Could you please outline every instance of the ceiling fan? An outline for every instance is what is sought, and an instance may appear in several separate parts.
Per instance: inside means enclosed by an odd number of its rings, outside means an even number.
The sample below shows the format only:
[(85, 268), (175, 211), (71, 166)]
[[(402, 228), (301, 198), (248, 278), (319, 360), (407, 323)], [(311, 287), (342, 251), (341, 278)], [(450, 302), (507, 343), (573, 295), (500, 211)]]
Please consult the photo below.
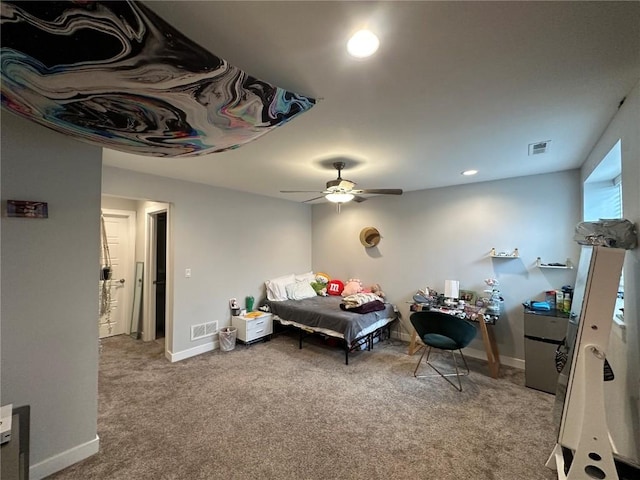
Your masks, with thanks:
[(326, 189), (322, 191), (281, 190), (280, 193), (321, 193), (322, 195), (304, 201), (303, 203), (314, 201), (324, 197), (331, 202), (339, 204), (345, 203), (351, 201), (362, 202), (367, 199), (360, 195), (365, 194), (402, 195), (403, 189), (355, 189), (356, 183), (350, 180), (341, 178), (341, 172), (345, 166), (345, 162), (334, 162), (333, 167), (338, 170), (338, 178), (326, 182)]

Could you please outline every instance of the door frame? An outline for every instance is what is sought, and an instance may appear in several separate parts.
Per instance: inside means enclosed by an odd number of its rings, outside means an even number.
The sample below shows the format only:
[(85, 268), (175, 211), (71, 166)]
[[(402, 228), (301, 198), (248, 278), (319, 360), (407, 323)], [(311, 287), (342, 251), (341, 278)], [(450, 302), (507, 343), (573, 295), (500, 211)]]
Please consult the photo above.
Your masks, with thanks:
[(156, 289), (154, 283), (156, 272), (155, 260), (157, 228), (157, 215), (165, 212), (167, 216), (166, 222), (167, 226), (166, 235), (166, 293), (165, 316), (165, 357), (171, 351), (173, 323), (173, 262), (172, 225), (171, 204), (161, 202), (154, 202), (144, 209), (145, 215), (145, 251), (144, 255), (145, 261), (143, 296), (144, 307), (142, 341), (152, 341), (156, 339), (155, 328), (156, 319), (155, 302)]
[(104, 208), (101, 208), (101, 215), (110, 217), (127, 218), (127, 233), (129, 244), (129, 248), (127, 253), (128, 259), (128, 265), (125, 270), (125, 277), (131, 280), (127, 283), (125, 281), (121, 307), (124, 307), (123, 320), (126, 324), (125, 329), (126, 334), (130, 333), (131, 327), (131, 317), (133, 305), (133, 289), (135, 278), (135, 262), (136, 256), (135, 252), (136, 240), (136, 211)]

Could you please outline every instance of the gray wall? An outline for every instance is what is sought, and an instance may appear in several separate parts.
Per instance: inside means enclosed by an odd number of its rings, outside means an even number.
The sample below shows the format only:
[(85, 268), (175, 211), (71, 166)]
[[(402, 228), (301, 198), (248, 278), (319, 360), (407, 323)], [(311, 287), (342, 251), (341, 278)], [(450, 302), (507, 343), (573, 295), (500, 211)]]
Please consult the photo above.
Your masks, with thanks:
[(1, 403), (31, 406), (31, 452), (32, 478), (40, 478), (97, 451), (98, 288), (99, 229), (101, 149), (75, 141), (4, 112), (2, 118), (2, 191), (3, 211), (7, 199), (47, 201), (49, 209), (49, 219), (2, 218), (1, 243), (1, 319)]
[[(417, 290), (429, 286), (443, 293), (445, 279), (460, 280), (460, 288), (482, 293), (485, 278), (494, 277), (499, 280), (505, 303), (505, 312), (495, 328), (499, 351), (504, 358), (524, 359), (522, 302), (531, 299), (543, 299), (544, 291), (575, 282), (575, 270), (542, 270), (534, 267), (537, 256), (544, 262), (564, 262), (568, 257), (577, 264), (579, 251), (573, 239), (573, 230), (580, 217), (580, 196), (579, 171), (564, 172), (406, 193), (399, 197), (376, 197), (359, 204), (346, 204), (338, 215), (334, 206), (325, 204), (313, 207), (313, 268), (340, 279), (359, 277), (365, 285), (380, 283), (389, 300), (397, 304), (407, 325), (411, 298)], [(377, 248), (366, 249), (359, 243), (359, 231), (367, 225), (376, 226), (383, 236)], [(510, 251), (518, 247), (521, 257), (517, 259), (497, 259), (487, 257), (492, 247), (499, 251)], [(479, 336), (470, 347), (483, 351)]]
[[(624, 303), (624, 313), (625, 327), (613, 323), (608, 356), (611, 362), (615, 366), (616, 380), (605, 384), (607, 420), (612, 433), (615, 452), (640, 465), (640, 269), (640, 247), (626, 252), (624, 267), (625, 292)], [(622, 177), (623, 217), (633, 222), (640, 230), (640, 83), (630, 94), (602, 136), (584, 164), (581, 173), (582, 181), (586, 180), (596, 166), (606, 155), (619, 139), (621, 139), (622, 157)]]
[[(166, 202), (171, 205), (171, 219), (173, 251), (173, 283), (174, 293), (172, 343), (169, 347), (171, 354), (180, 358), (214, 343), (211, 338), (194, 341), (189, 340), (191, 326), (215, 320), (222, 326), (230, 324), (229, 298), (237, 297), (243, 305), (245, 296), (253, 295), (257, 300), (264, 296), (264, 280), (285, 274), (309, 271), (311, 267), (311, 206), (194, 183), (175, 180), (105, 166), (103, 173), (103, 194)], [(185, 268), (191, 268), (192, 278), (185, 278)]]

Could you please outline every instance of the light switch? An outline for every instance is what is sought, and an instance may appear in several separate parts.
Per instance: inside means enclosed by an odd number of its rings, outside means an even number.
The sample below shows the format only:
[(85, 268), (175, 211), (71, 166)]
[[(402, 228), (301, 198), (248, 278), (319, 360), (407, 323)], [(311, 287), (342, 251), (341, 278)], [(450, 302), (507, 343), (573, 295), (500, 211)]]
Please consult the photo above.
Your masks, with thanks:
[(192, 269), (189, 268), (185, 269), (185, 276), (186, 278), (190, 278), (191, 276), (191, 270)]

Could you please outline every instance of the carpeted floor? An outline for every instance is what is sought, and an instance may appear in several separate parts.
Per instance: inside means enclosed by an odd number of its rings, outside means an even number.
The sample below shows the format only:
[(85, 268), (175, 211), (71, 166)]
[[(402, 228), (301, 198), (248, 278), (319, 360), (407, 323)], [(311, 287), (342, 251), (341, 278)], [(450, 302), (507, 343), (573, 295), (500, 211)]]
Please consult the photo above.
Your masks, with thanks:
[(555, 443), (555, 429), (551, 419), (554, 396), (526, 388), (522, 371), (503, 367), (500, 379), (489, 378), (485, 363), (470, 358), (471, 376), (464, 378), (461, 394), (441, 378), (415, 379), (412, 373), (419, 356), (407, 356), (407, 343), (383, 341), (370, 352), (356, 352), (345, 366), (343, 352), (318, 341), (298, 349), (296, 336), (284, 333), (267, 342), (250, 346), (238, 345), (230, 352), (215, 351), (173, 364), (165, 360), (161, 342), (142, 343), (125, 336), (104, 339), (100, 363), (98, 432), (101, 452), (48, 478), (53, 479), (181, 479), (319, 479), (550, 480), (558, 477), (544, 465)]

